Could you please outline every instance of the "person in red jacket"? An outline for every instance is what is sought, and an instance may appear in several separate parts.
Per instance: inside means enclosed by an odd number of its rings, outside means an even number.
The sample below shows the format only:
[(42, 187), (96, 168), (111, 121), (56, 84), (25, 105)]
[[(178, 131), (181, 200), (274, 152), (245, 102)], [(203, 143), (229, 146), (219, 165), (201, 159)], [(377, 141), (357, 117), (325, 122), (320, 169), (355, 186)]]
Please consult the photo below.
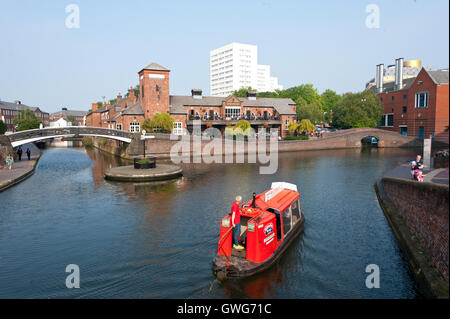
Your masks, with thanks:
[(237, 196), (235, 201), (232, 206), (231, 211), (231, 216), (233, 231), (233, 247), (236, 249), (244, 249), (244, 247), (240, 245), (239, 241), (240, 231), (241, 233), (240, 216), (240, 206), (239, 206), (242, 201), (242, 197), (241, 196)]

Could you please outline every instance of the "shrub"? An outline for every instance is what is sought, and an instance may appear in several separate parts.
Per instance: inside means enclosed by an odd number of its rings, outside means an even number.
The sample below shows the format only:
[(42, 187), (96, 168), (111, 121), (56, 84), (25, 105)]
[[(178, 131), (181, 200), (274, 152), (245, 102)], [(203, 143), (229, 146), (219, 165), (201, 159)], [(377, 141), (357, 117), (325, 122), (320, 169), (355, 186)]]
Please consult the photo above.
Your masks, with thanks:
[(300, 135), (298, 136), (287, 136), (283, 139), (286, 140), (307, 140), (309, 139), (308, 135)]

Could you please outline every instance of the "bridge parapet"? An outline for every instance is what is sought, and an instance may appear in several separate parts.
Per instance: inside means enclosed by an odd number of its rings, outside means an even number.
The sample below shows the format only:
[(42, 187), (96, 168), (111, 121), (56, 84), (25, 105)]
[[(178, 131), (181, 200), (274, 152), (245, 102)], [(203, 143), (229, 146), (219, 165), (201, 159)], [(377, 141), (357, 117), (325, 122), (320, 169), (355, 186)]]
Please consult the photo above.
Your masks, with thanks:
[(75, 137), (82, 136), (96, 136), (110, 138), (130, 143), (135, 133), (113, 129), (95, 127), (77, 126), (71, 126), (69, 127), (54, 127), (21, 131), (7, 135), (8, 138), (13, 145), (14, 146), (20, 145), (22, 141), (27, 141), (51, 138), (62, 136), (71, 136)]

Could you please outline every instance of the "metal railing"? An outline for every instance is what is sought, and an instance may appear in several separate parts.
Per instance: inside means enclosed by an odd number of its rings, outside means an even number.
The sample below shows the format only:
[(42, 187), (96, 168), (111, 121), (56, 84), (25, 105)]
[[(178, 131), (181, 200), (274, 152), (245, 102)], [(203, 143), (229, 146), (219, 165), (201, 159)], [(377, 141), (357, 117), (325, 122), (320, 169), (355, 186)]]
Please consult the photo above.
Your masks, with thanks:
[(86, 135), (94, 135), (105, 136), (118, 137), (130, 139), (133, 139), (134, 133), (129, 132), (120, 130), (105, 128), (94, 127), (78, 126), (71, 126), (69, 127), (54, 127), (22, 131), (14, 133), (7, 135), (11, 142), (13, 142), (40, 137), (61, 136), (73, 135), (74, 137)]

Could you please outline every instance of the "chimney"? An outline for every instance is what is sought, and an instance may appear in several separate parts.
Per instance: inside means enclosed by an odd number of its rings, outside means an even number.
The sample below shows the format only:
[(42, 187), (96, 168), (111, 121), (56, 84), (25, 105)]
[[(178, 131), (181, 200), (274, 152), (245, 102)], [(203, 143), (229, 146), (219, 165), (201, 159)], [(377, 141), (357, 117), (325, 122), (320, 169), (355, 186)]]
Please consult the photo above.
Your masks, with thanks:
[(91, 109), (93, 110), (91, 111), (96, 111), (98, 109), (98, 105), (97, 102), (93, 102), (92, 105)]
[(247, 96), (248, 100), (256, 100), (256, 92), (254, 91), (247, 91)]
[(135, 97), (135, 92), (133, 87), (130, 87), (128, 91), (128, 97), (132, 102), (136, 102), (137, 100), (136, 95)]
[(383, 86), (384, 68), (384, 64), (379, 64), (378, 66), (377, 64), (375, 83), (376, 81), (376, 89), (377, 93), (382, 93), (383, 91)]
[(402, 89), (403, 85), (403, 72), (404, 58), (398, 58), (397, 60), (396, 58), (395, 69), (395, 86), (396, 90), (398, 90)]
[(192, 89), (191, 92), (193, 98), (196, 99), (202, 99), (202, 90), (200, 89)]
[(117, 96), (117, 100), (121, 100), (122, 98), (120, 91)]

